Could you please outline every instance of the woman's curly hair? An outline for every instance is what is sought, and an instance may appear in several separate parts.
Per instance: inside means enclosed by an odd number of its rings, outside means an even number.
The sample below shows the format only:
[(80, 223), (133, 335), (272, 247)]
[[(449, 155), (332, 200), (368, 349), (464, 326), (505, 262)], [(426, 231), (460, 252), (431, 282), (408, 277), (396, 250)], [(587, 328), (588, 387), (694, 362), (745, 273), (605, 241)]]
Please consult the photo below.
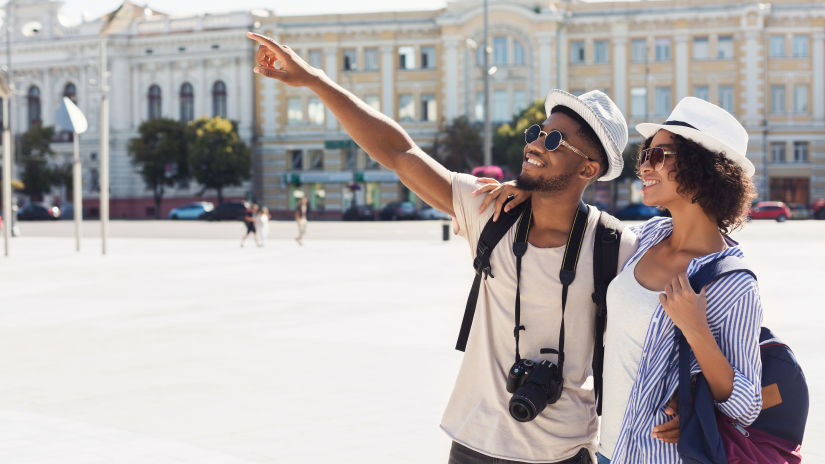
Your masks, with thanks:
[[(700, 145), (677, 134), (673, 134), (673, 143), (676, 153), (676, 174), (675, 179), (678, 184), (677, 192), (691, 199), (692, 203), (698, 203), (706, 214), (716, 219), (717, 226), (723, 234), (727, 234), (743, 225), (747, 218), (747, 214), (752, 201), (756, 196), (756, 189), (750, 177), (746, 175), (740, 166), (725, 156), (723, 152), (713, 152)], [(640, 150), (649, 148), (653, 137), (649, 137), (640, 145)], [(637, 157), (636, 170), (639, 174), (639, 157)]]

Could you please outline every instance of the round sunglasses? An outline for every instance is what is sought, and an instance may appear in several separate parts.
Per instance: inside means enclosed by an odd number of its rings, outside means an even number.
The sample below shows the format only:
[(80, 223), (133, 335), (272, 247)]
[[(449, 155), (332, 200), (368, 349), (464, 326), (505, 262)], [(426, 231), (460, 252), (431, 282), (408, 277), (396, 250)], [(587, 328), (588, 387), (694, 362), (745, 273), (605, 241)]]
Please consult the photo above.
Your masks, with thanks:
[(548, 133), (543, 131), (541, 125), (535, 124), (526, 129), (524, 133), (525, 142), (529, 144), (535, 142), (540, 136), (544, 135), (544, 146), (547, 151), (555, 151), (560, 146), (564, 146), (583, 158), (593, 162), (593, 159), (585, 154), (580, 150), (574, 147), (564, 140), (562, 134), (557, 130), (553, 130)]
[(649, 162), (651, 167), (656, 171), (660, 171), (664, 166), (664, 162), (667, 156), (674, 156), (678, 154), (672, 151), (668, 151), (661, 147), (651, 147), (640, 151), (639, 158), (639, 168), (646, 163), (644, 162)]

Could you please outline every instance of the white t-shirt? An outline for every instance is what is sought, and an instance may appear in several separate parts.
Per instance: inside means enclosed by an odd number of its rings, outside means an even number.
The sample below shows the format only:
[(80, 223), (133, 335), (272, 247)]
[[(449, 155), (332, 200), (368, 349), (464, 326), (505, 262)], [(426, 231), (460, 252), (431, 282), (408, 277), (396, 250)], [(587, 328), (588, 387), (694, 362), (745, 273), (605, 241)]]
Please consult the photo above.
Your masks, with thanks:
[[(453, 440), (486, 455), (503, 459), (535, 463), (554, 462), (572, 457), (583, 447), (595, 452), (598, 426), (592, 382), (586, 382), (592, 374), (593, 335), (596, 309), (591, 297), (593, 290), (593, 243), (599, 212), (591, 206), (575, 280), (569, 288), (565, 316), (565, 345), (564, 390), (559, 402), (547, 406), (534, 421), (520, 423), (510, 416), (507, 406), (512, 395), (506, 391), (506, 376), (514, 361), (515, 345), (513, 333), (516, 284), (516, 259), (511, 250), (516, 227), (511, 228), (491, 253), (492, 272), (495, 277), (482, 280), (477, 307), (463, 360), (454, 389), (440, 425)], [(540, 355), (540, 348), (557, 348), (561, 319), (561, 289), (559, 272), (565, 247), (540, 248), (530, 245), (522, 260), (521, 283), (521, 322), (527, 329), (520, 334), (520, 351), (523, 358), (557, 360), (555, 355)], [(482, 230), (492, 214), (492, 207), (481, 214), (477, 213), (483, 198), (470, 196), (477, 185), (474, 176), (453, 173), (452, 178), (453, 205), (460, 234), (467, 239), (473, 256)], [(624, 263), (636, 247), (636, 235), (626, 229), (622, 236), (619, 264)]]
[(611, 283), (607, 291), (608, 321), (605, 337), (605, 355), (603, 375), (603, 381), (606, 386), (602, 406), (599, 452), (607, 458), (612, 456), (618, 439), (623, 418), (631, 390), (637, 374), (645, 336), (653, 313), (659, 303), (659, 292), (650, 290), (642, 286), (635, 277), (636, 260), (628, 265)]

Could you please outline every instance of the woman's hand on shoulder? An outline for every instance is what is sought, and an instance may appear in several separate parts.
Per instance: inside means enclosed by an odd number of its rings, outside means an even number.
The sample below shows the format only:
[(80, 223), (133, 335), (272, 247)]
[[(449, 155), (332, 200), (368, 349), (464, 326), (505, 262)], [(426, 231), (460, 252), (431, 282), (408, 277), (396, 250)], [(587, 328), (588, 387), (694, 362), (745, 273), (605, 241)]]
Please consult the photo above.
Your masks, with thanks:
[(659, 295), (660, 302), (668, 315), (677, 327), (681, 330), (688, 341), (709, 333), (710, 329), (708, 323), (706, 313), (707, 302), (706, 295), (706, 288), (702, 288), (700, 293), (695, 293), (690, 284), (687, 274), (683, 272), (677, 275), (670, 283), (665, 286), (665, 291)]
[[(516, 187), (515, 181), (511, 181), (500, 183), (494, 179), (481, 177), (477, 181), (484, 184), (471, 193), (474, 196), (480, 195), (486, 193), (487, 195), (484, 199), (478, 211), (480, 215), (491, 203), (495, 203), (493, 217), (493, 222), (497, 221), (502, 211), (506, 212), (530, 198), (531, 193)], [(505, 206), (504, 204), (511, 195), (514, 198)]]

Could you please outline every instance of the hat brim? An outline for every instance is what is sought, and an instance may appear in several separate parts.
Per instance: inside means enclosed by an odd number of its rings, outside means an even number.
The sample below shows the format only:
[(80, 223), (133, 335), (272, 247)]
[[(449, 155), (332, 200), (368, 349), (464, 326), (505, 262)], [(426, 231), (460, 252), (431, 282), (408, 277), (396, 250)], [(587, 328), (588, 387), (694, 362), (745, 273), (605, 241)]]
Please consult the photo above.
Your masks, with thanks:
[(660, 130), (664, 130), (681, 136), (698, 144), (712, 152), (718, 153), (722, 153), (740, 166), (748, 177), (752, 177), (755, 172), (755, 167), (752, 162), (745, 157), (745, 154), (741, 153), (714, 137), (691, 127), (675, 125), (667, 125), (651, 123), (641, 123), (636, 125), (636, 130), (646, 139), (652, 137)]
[(569, 108), (581, 116), (590, 126), (594, 131), (599, 139), (607, 155), (607, 160), (608, 168), (605, 174), (596, 180), (603, 181), (608, 181), (616, 178), (622, 173), (622, 167), (617, 165), (616, 159), (622, 160), (622, 154), (593, 110), (572, 94), (558, 90), (553, 90), (546, 100), (545, 105), (546, 114), (549, 117), (554, 107), (559, 106), (564, 106)]

